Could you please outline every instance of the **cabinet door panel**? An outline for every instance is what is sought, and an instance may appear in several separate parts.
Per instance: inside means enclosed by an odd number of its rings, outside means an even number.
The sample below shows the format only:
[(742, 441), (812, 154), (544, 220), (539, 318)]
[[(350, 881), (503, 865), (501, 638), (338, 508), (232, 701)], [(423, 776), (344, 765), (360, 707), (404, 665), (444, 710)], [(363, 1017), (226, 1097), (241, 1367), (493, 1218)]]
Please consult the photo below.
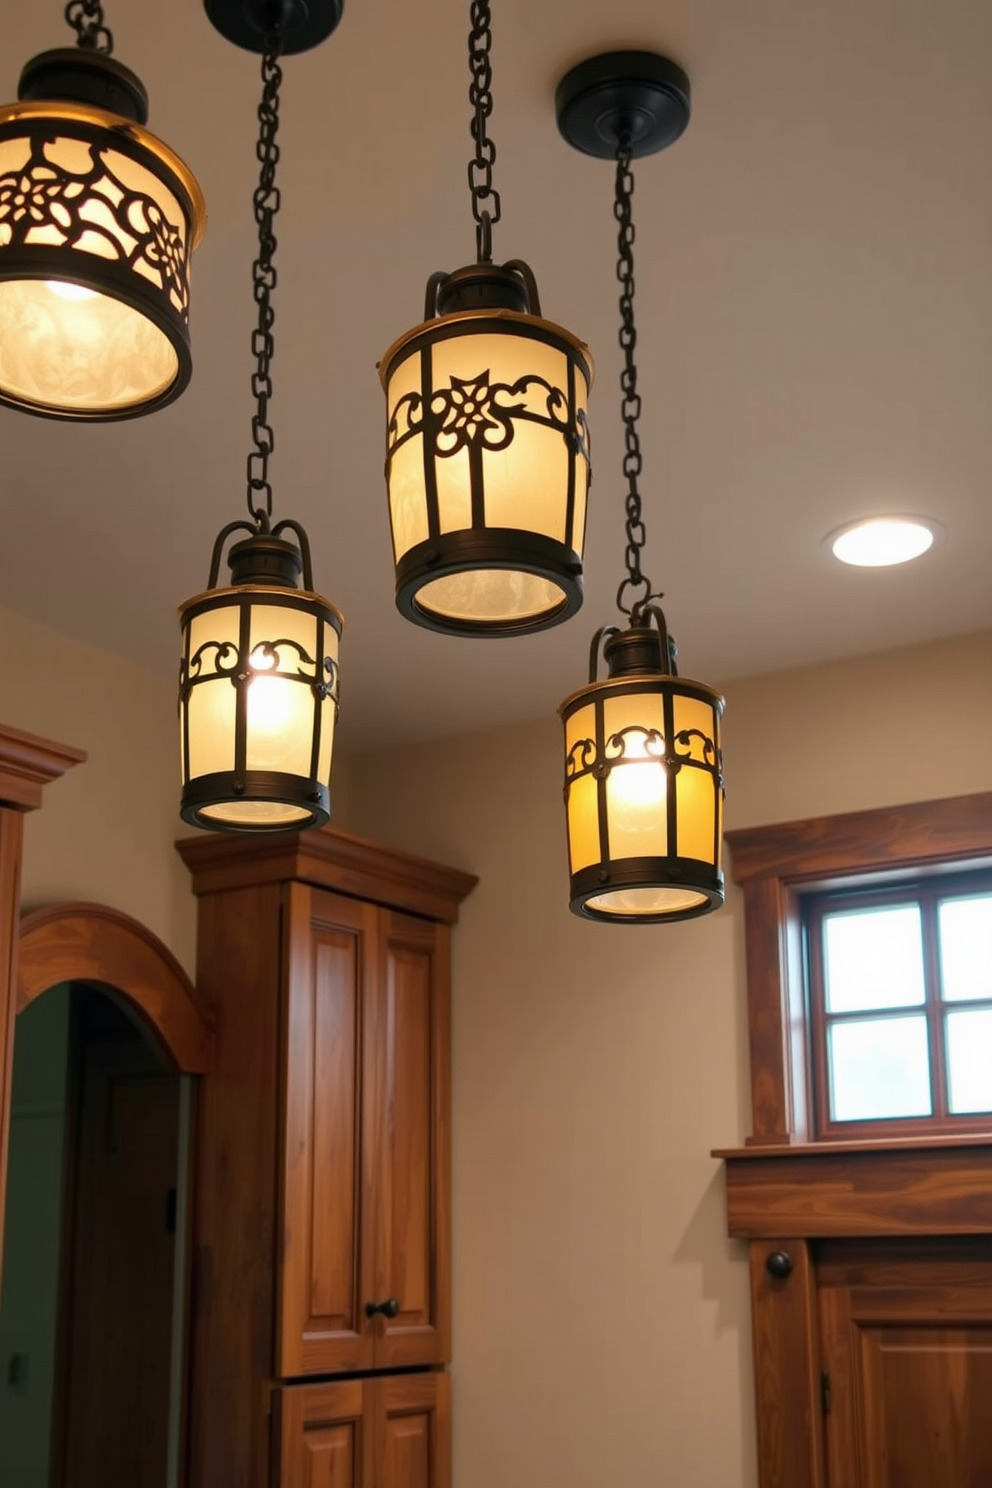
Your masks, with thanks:
[(384, 912), (378, 1079), (370, 1103), (376, 1183), (376, 1301), (394, 1298), (400, 1305), (396, 1318), (377, 1317), (374, 1323), (376, 1368), (444, 1363), (450, 1355), (448, 1259), (450, 1248), (449, 1182), (450, 1024), (446, 928), (407, 916)]
[(371, 1383), (372, 1419), (374, 1426), (374, 1488), (451, 1488), (450, 1441), (450, 1377), (446, 1374), (426, 1374), (380, 1379)]
[(822, 1267), (821, 1306), (823, 1362), (831, 1381), (832, 1408), (826, 1419), (830, 1488), (928, 1488), (992, 1482), (992, 1417), (987, 1406), (992, 1388), (992, 1261), (980, 1260), (905, 1259), (886, 1256), (880, 1247), (877, 1261), (858, 1253), (854, 1261), (832, 1260)]
[(365, 1395), (360, 1380), (333, 1384), (289, 1387), (274, 1392), (278, 1437), (277, 1457), (279, 1465), (278, 1488), (372, 1488), (371, 1445), (364, 1415)]
[(362, 1101), (374, 1045), (377, 910), (355, 901), (293, 884), (290, 889), (286, 1035), (286, 1111), (283, 1188), (283, 1245), (280, 1272), (280, 1348), (277, 1372), (284, 1376), (354, 1371), (372, 1365), (373, 1335), (363, 1311), (371, 1280), (372, 1261), (368, 1186), (362, 1175)]

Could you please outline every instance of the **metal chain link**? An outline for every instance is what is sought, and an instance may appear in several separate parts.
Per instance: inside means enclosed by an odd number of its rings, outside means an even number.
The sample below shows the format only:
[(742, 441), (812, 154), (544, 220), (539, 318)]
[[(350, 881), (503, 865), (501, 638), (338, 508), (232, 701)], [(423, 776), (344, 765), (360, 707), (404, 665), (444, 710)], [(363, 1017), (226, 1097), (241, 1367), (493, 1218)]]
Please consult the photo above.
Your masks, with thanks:
[(113, 52), (113, 39), (112, 34), (105, 24), (102, 6), (98, 0), (68, 0), (64, 12), (65, 20), (77, 33), (77, 46), (83, 49), (109, 55)]
[(470, 69), (472, 77), (468, 98), (475, 112), (470, 129), (477, 153), (468, 168), (473, 214), (476, 224), (477, 260), (481, 263), (490, 263), (492, 259), (492, 226), (500, 221), (501, 213), (500, 195), (492, 186), (492, 170), (496, 157), (495, 143), (487, 136), (487, 122), (493, 110), (491, 55), (492, 38), (489, 0), (473, 0), (470, 6), (471, 30), (468, 40)]
[[(642, 573), (640, 562), (646, 536), (639, 485), (643, 464), (637, 424), (641, 413), (641, 400), (637, 390), (637, 369), (634, 357), (637, 340), (633, 304), (635, 291), (633, 249), (635, 235), (631, 207), (634, 185), (631, 163), (632, 155), (629, 138), (623, 136), (618, 146), (614, 210), (618, 226), (617, 244), (618, 248), (617, 276), (621, 286), (619, 305), (621, 316), (619, 343), (624, 355), (624, 365), (620, 380), (622, 395), (621, 410), (625, 431), (625, 453), (621, 467), (629, 485), (625, 499), (626, 519), (625, 563), (628, 571), (617, 592), (617, 606), (635, 624), (643, 608), (654, 598), (648, 578)], [(643, 589), (642, 594), (625, 604), (626, 593)]]
[(254, 215), (258, 230), (258, 255), (253, 264), (253, 290), (258, 313), (257, 327), (252, 336), (252, 351), (257, 365), (250, 384), (257, 407), (251, 425), (255, 448), (247, 457), (247, 501), (249, 512), (262, 531), (267, 531), (273, 508), (272, 490), (268, 474), (268, 459), (274, 448), (274, 433), (268, 421), (268, 402), (272, 395), (271, 362), (274, 353), (272, 292), (276, 286), (274, 219), (280, 208), (280, 194), (274, 183), (280, 152), (276, 139), (279, 123), (279, 93), (283, 75), (278, 60), (281, 39), (269, 37), (260, 67), (264, 91), (258, 108), (259, 136), (256, 146), (256, 155), (260, 163), (259, 181), (253, 196)]

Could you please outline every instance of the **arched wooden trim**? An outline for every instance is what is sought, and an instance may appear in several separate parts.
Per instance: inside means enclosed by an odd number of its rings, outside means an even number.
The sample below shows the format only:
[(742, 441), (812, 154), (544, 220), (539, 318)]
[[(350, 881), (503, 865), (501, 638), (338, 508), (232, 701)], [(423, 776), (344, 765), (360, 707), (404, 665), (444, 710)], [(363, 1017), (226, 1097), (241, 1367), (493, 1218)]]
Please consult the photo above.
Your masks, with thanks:
[(198, 1001), (194, 987), (171, 953), (149, 930), (128, 915), (100, 904), (60, 903), (31, 911), (21, 918), (17, 962), (17, 1013), (53, 985), (74, 980), (107, 984), (132, 1004), (149, 1024), (178, 1070), (190, 1073), (204, 1073), (212, 1066), (213, 1028)]

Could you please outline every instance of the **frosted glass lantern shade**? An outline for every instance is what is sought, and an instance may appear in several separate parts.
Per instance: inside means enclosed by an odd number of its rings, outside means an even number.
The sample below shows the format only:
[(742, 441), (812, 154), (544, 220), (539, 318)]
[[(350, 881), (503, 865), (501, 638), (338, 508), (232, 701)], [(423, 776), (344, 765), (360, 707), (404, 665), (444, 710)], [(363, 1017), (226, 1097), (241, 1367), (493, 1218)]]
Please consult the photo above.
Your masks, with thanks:
[(587, 402), (592, 370), (586, 347), (565, 330), (537, 316), (501, 309), (454, 313), (423, 323), (394, 344), (379, 366), (387, 404), (386, 469), (399, 610), (421, 626), (457, 634), (512, 634), (541, 630), (565, 620), (579, 608), (589, 475)]
[(138, 123), (82, 103), (26, 102), (0, 107), (0, 402), (29, 412), (66, 419), (105, 420), (141, 415), (173, 401), (187, 385), (191, 371), (188, 325), (190, 256), (206, 225), (203, 196), (193, 174), (173, 152)]
[(720, 735), (723, 699), (704, 684), (668, 675), (646, 675), (592, 683), (566, 700), (560, 710), (565, 736), (565, 797), (571, 882), (570, 907), (577, 914), (602, 921), (646, 923), (690, 918), (720, 907), (724, 898), (721, 858), (723, 826), (723, 786)]
[(180, 611), (183, 641), (180, 680), (182, 783), (181, 816), (191, 824), (222, 830), (256, 832), (287, 830), (325, 824), (331, 814), (329, 793), (334, 733), (338, 709), (338, 650), (343, 618), (332, 604), (310, 591), (237, 586), (212, 590), (189, 601)]

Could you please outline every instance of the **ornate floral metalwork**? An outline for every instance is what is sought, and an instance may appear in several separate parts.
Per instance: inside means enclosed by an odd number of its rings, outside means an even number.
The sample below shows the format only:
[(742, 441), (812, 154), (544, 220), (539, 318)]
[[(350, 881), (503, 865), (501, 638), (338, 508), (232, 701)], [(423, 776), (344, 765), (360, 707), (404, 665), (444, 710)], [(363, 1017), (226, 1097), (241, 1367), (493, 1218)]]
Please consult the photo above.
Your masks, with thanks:
[[(575, 454), (588, 455), (588, 426), (583, 409), (578, 411), (574, 424), (570, 419), (566, 393), (538, 375), (525, 375), (512, 384), (491, 382), (488, 368), (465, 380), (451, 375), (448, 388), (435, 389), (430, 400), (429, 434), (433, 453), (442, 458), (452, 456), (473, 444), (493, 452), (507, 448), (514, 438), (514, 420), (534, 422), (562, 434)], [(398, 400), (388, 426), (388, 452), (390, 459), (408, 439), (425, 432), (424, 397), (420, 392), (410, 392)]]
[[(188, 310), (189, 292), (187, 238), (183, 229), (168, 220), (158, 202), (148, 195), (130, 188), (110, 164), (112, 158), (126, 159), (119, 151), (85, 142), (90, 166), (84, 170), (71, 170), (49, 158), (51, 121), (45, 121), (46, 133), (30, 134), (30, 157), (24, 165), (0, 177), (0, 247), (25, 247), (48, 241), (53, 228), (62, 240), (54, 246), (81, 248), (83, 238), (96, 237), (110, 249), (110, 258), (156, 282), (185, 319)], [(86, 209), (95, 205), (100, 209), (87, 215)]]

